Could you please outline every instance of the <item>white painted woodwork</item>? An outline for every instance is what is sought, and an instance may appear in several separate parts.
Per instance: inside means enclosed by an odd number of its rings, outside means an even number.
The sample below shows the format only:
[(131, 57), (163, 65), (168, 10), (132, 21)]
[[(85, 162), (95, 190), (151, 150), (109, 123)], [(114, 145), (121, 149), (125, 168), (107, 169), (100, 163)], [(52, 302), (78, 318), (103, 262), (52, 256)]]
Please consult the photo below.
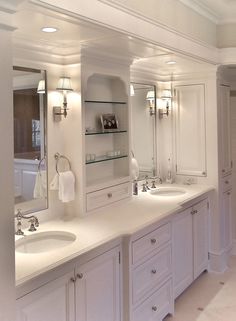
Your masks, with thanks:
[(173, 271), (174, 293), (174, 298), (180, 295), (193, 281), (193, 243), (192, 220), (192, 216), (189, 209), (186, 209), (185, 211), (179, 214), (174, 218), (173, 223), (172, 229), (173, 237), (172, 235), (173, 243)]
[(147, 256), (151, 254), (151, 253), (159, 248), (166, 243), (171, 239), (171, 228), (170, 223), (166, 223), (168, 224), (163, 225), (156, 229), (152, 232), (145, 235), (139, 239), (134, 241), (132, 244), (132, 258), (133, 264), (135, 264), (139, 261), (144, 259)]
[(142, 297), (149, 292), (159, 284), (160, 284), (166, 279), (171, 276), (172, 270), (171, 245), (170, 245), (159, 251), (156, 255), (154, 255), (148, 260), (134, 269), (132, 274), (133, 278), (132, 283), (133, 291), (132, 289), (133, 299), (133, 305), (139, 300), (143, 298)]
[(231, 139), (230, 134), (231, 136), (230, 125), (230, 87), (227, 85), (222, 85), (222, 84), (218, 86), (218, 90), (219, 116), (219, 134), (220, 144), (219, 149), (220, 153), (219, 154), (220, 160), (221, 172), (223, 176), (229, 174), (231, 171), (232, 164), (231, 161), (232, 161), (231, 154)]
[(208, 225), (209, 227), (208, 220), (208, 208), (207, 201), (202, 201), (193, 207), (193, 210), (197, 211), (193, 216), (193, 249), (194, 257), (193, 255), (194, 273), (194, 279), (196, 279), (203, 271), (207, 269), (208, 265), (208, 247), (209, 249), (208, 242)]
[(102, 255), (83, 265), (76, 268), (77, 279), (75, 292), (76, 294), (76, 321), (102, 321), (106, 320), (113, 321), (120, 321), (120, 278), (119, 249), (116, 248)]
[(175, 95), (174, 114), (175, 112), (175, 129), (176, 151), (176, 173), (182, 175), (206, 176), (206, 139), (205, 116), (205, 89), (204, 84), (195, 84), (193, 85), (186, 85), (176, 86), (174, 91)]
[(171, 281), (169, 281), (163, 285), (160, 289), (155, 292), (149, 297), (140, 305), (134, 310), (132, 321), (159, 321), (163, 319), (171, 310), (172, 304), (172, 286)]
[(173, 224), (172, 228), (173, 234), (173, 268), (174, 290), (174, 298), (180, 295), (202, 272), (208, 268), (208, 207), (207, 200), (203, 200), (179, 214), (173, 220)]
[(232, 244), (232, 190), (229, 190), (222, 193), (222, 206), (221, 210), (223, 229), (223, 246), (226, 251), (227, 251), (231, 248)]
[(74, 271), (73, 271), (43, 286), (21, 298), (17, 300), (17, 312), (16, 321), (73, 321), (75, 320), (75, 309), (74, 304), (75, 300), (74, 295), (74, 283), (70, 280), (74, 275)]

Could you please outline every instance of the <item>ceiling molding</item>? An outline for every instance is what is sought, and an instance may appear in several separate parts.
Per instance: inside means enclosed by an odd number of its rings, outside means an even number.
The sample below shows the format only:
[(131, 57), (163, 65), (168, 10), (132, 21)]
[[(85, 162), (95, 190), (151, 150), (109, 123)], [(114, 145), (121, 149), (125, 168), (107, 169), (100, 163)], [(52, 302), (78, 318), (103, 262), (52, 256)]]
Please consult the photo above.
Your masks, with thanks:
[(209, 20), (216, 24), (218, 24), (220, 20), (220, 17), (218, 13), (206, 5), (201, 2), (201, 0), (178, 0), (182, 3), (196, 12), (202, 16), (203, 16)]

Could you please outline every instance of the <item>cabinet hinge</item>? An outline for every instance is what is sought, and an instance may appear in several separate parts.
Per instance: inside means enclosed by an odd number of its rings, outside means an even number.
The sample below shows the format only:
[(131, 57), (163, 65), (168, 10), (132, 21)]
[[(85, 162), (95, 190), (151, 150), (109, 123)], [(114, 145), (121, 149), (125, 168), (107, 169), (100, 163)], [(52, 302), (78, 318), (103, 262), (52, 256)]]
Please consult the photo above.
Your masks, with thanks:
[(121, 254), (119, 250), (119, 265), (121, 262)]

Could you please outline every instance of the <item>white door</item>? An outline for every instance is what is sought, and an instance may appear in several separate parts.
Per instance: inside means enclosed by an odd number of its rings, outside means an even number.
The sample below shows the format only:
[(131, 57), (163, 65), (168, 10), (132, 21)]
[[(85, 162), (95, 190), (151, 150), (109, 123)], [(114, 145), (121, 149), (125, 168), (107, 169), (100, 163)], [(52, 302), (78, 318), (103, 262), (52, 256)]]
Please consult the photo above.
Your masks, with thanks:
[(192, 210), (188, 209), (177, 215), (174, 219), (172, 227), (173, 231), (173, 268), (174, 290), (174, 298), (181, 294), (193, 281), (193, 242), (192, 219), (191, 211)]
[(76, 285), (76, 321), (120, 321), (120, 276), (119, 253), (119, 249), (115, 248), (81, 266), (76, 269), (77, 280)]
[(230, 127), (230, 87), (225, 85), (220, 85), (219, 88), (219, 102), (220, 106), (219, 111), (219, 116), (220, 138), (220, 151), (221, 167), (222, 175), (224, 175), (228, 174), (231, 170), (231, 148)]
[(232, 226), (231, 209), (232, 197), (231, 192), (232, 194), (231, 190), (230, 190), (223, 193), (222, 204), (222, 208), (221, 213), (222, 217), (223, 229), (224, 230), (223, 235), (223, 245), (225, 250), (229, 250), (232, 245)]
[(74, 282), (70, 280), (74, 277), (74, 273), (72, 272), (47, 284), (32, 292), (21, 298), (16, 301), (17, 307), (17, 313), (16, 321), (75, 321), (74, 294)]
[(174, 91), (175, 95), (175, 136), (176, 144), (175, 142), (176, 156), (176, 173), (182, 175), (187, 175), (206, 176), (206, 156), (205, 111), (205, 89), (203, 84), (190, 85), (176, 86)]
[(194, 279), (196, 279), (202, 272), (208, 268), (208, 206), (207, 201), (202, 201), (193, 207), (193, 239), (194, 267)]

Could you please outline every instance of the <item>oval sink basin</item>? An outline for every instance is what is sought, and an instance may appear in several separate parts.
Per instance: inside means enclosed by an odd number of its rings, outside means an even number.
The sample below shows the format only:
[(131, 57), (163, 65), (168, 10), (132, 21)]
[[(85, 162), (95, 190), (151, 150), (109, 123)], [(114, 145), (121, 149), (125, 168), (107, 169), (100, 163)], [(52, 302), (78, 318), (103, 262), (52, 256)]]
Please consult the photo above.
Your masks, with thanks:
[(66, 246), (69, 245), (76, 240), (76, 235), (72, 233), (68, 232), (60, 231), (49, 231), (47, 232), (41, 232), (30, 235), (28, 235), (20, 239), (15, 242), (15, 248), (17, 252), (24, 253), (39, 253), (46, 252), (58, 249)]
[(151, 194), (153, 195), (160, 196), (171, 197), (184, 195), (186, 192), (186, 190), (182, 188), (174, 187), (157, 187), (157, 188), (150, 191)]

